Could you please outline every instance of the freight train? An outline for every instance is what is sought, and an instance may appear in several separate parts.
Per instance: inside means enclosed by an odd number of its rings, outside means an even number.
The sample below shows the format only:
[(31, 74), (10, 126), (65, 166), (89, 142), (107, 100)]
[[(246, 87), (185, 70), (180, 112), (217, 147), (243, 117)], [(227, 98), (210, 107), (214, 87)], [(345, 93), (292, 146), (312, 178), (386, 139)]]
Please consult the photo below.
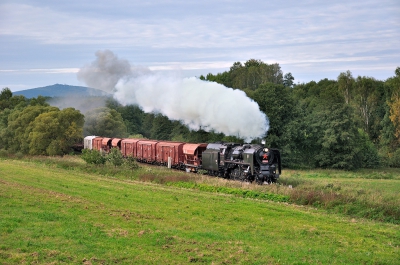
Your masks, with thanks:
[(130, 139), (112, 138), (93, 136), (88, 136), (84, 138), (84, 149), (92, 149), (107, 153), (113, 148), (119, 149), (124, 157), (133, 157), (139, 162), (154, 164), (187, 171), (188, 172), (203, 172), (209, 175), (235, 180), (250, 182), (254, 181), (259, 184), (269, 184), (277, 181), (281, 173), (281, 158), (279, 150), (265, 147), (263, 144), (243, 144), (220, 142), (206, 144), (202, 143), (195, 144), (191, 143), (164, 141), (141, 139)]

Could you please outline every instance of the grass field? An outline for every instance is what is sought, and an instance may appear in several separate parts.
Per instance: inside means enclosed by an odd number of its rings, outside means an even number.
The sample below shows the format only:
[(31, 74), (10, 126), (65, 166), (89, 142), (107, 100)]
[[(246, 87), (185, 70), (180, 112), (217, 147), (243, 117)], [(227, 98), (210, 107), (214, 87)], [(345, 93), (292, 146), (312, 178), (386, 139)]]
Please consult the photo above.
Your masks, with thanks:
[[(82, 170), (78, 165), (82, 162), (72, 159), (64, 163), (58, 162), (50, 163), (51, 159), (41, 160), (22, 160), (0, 159), (0, 264), (61, 264), (183, 264), (194, 263), (217, 264), (399, 264), (400, 228), (396, 223), (372, 221), (347, 215), (331, 213), (340, 208), (321, 209), (324, 199), (329, 194), (342, 198), (340, 194), (347, 194), (350, 203), (359, 202), (372, 203), (374, 196), (377, 206), (387, 203), (399, 207), (398, 189), (400, 181), (396, 171), (385, 173), (385, 177), (380, 179), (370, 172), (362, 173), (363, 178), (348, 173), (339, 176), (335, 171), (289, 171), (282, 176), (282, 185), (259, 186), (213, 179), (195, 175), (191, 177), (163, 169), (145, 167), (132, 172), (131, 177), (110, 169), (109, 174), (100, 175), (95, 169)], [(293, 204), (246, 198), (236, 195), (181, 188), (163, 184), (173, 181), (178, 183), (188, 180), (210, 186), (222, 186), (232, 189), (246, 189), (295, 197), (297, 190), (307, 191), (312, 189), (325, 192), (314, 196), (320, 200), (307, 203), (307, 207)], [(349, 199), (354, 195), (360, 197), (355, 201)]]

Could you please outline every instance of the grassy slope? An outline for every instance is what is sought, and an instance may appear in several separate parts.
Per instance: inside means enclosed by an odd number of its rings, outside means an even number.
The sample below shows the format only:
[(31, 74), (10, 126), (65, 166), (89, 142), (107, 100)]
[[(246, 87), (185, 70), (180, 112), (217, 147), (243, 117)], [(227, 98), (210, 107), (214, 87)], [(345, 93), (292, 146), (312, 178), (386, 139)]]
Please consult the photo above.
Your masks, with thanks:
[(331, 264), (397, 264), (399, 255), (400, 230), (398, 225), (342, 218), (314, 210), (290, 205), (239, 198), (228, 195), (219, 195), (158, 185), (104, 177), (20, 161), (0, 160), (0, 263), (4, 264), (61, 262), (95, 264), (108, 263), (185, 264), (191, 262), (222, 264), (306, 264), (314, 263)]

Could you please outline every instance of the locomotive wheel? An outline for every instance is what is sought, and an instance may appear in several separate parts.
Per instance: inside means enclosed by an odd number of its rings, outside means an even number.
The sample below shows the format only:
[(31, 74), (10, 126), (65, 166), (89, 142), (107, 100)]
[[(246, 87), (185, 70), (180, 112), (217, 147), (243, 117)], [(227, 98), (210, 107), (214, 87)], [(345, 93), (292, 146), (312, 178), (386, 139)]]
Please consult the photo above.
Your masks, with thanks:
[(232, 179), (240, 181), (247, 181), (246, 177), (243, 174), (242, 170), (238, 167), (234, 169), (231, 174), (232, 178)]

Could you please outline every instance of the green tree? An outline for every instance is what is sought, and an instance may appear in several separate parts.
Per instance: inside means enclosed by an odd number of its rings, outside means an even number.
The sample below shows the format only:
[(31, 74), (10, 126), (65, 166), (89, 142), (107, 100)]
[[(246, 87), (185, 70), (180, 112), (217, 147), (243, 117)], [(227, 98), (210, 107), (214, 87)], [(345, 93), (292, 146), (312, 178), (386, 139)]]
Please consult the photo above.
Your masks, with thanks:
[(314, 153), (315, 166), (325, 168), (352, 169), (360, 167), (360, 157), (359, 134), (353, 119), (353, 112), (351, 107), (345, 104), (335, 103), (327, 106), (319, 105), (309, 117), (310, 119), (309, 123), (311, 129), (309, 132), (312, 136), (315, 142), (314, 146), (315, 154)]
[(5, 88), (1, 91), (0, 96), (0, 112), (6, 109), (12, 109), (19, 108), (19, 109), (27, 106), (28, 102), (28, 101), (25, 97), (21, 95), (17, 96), (13, 96), (11, 91), (9, 88)]
[(395, 76), (387, 79), (384, 84), (385, 98), (385, 114), (383, 119), (381, 123), (382, 128), (379, 140), (380, 146), (380, 154), (384, 157), (383, 161), (388, 163), (385, 164), (394, 167), (399, 167), (400, 163), (400, 148), (399, 150), (400, 142), (400, 107), (399, 109), (400, 101), (400, 67), (397, 67), (395, 71)]
[(40, 114), (50, 112), (59, 111), (59, 109), (55, 107), (43, 106), (37, 105), (39, 106), (29, 106), (23, 109), (16, 109), (9, 115), (8, 120), (8, 125), (3, 136), (3, 139), (7, 148), (14, 152), (21, 151), (24, 153), (29, 153), (29, 143), (28, 139), (31, 132), (33, 128), (33, 123)]
[(12, 96), (12, 93), (10, 89), (6, 87), (7, 88), (3, 88), (0, 94), (0, 111), (10, 107), (10, 100)]
[(398, 67), (395, 72), (396, 76), (387, 80), (386, 83), (387, 86), (390, 94), (390, 98), (388, 99), (389, 105), (390, 115), (389, 117), (394, 127), (394, 134), (399, 142), (400, 144), (400, 67)]
[(173, 121), (173, 126), (170, 135), (170, 139), (174, 141), (183, 142), (188, 142), (188, 136), (190, 131), (189, 131), (188, 127), (183, 125), (180, 121)]
[(338, 83), (339, 90), (343, 93), (345, 100), (346, 104), (349, 104), (355, 81), (350, 71), (348, 70), (345, 72), (340, 73), (337, 79)]
[(253, 99), (258, 103), (260, 110), (264, 112), (268, 116), (270, 124), (270, 129), (269, 129), (266, 141), (270, 147), (281, 147), (284, 145), (286, 132), (286, 125), (294, 118), (295, 112), (293, 111), (295, 103), (292, 98), (290, 88), (270, 83), (267, 83), (260, 86), (254, 93)]
[(150, 132), (150, 137), (151, 139), (164, 140), (168, 140), (170, 139), (170, 135), (173, 128), (173, 123), (165, 116), (160, 114), (156, 114), (158, 115), (155, 115), (153, 120), (152, 122), (152, 126)]
[(153, 124), (153, 121), (155, 117), (155, 114), (151, 113), (145, 113), (143, 117), (142, 125), (142, 129), (143, 135), (145, 138), (151, 138), (151, 132)]
[(129, 135), (134, 134), (142, 134), (142, 125), (144, 113), (138, 106), (132, 105), (123, 106), (119, 104), (115, 106), (115, 110), (120, 113), (125, 124), (127, 128), (127, 131)]
[(252, 90), (253, 91), (257, 89), (259, 85), (266, 83), (283, 84), (283, 77), (282, 72), (280, 67), (278, 63), (268, 65), (260, 60), (253, 59), (249, 59), (243, 66), (240, 62), (235, 62), (230, 68), (230, 70), (225, 72), (214, 75), (210, 73), (206, 76), (205, 80), (216, 82), (232, 88), (245, 90), (244, 89)]
[(120, 113), (113, 109), (103, 107), (86, 112), (85, 118), (84, 131), (84, 135), (96, 135), (110, 137), (116, 137), (123, 138), (128, 135), (126, 126)]
[(293, 87), (295, 78), (293, 76), (290, 72), (288, 74), (287, 72), (284, 76), (283, 83), (283, 85), (286, 87)]
[(357, 76), (355, 84), (355, 95), (356, 105), (355, 105), (358, 110), (360, 120), (363, 130), (369, 135), (370, 139), (377, 143), (381, 129), (381, 122), (385, 115), (385, 111), (384, 104), (386, 104), (385, 100), (384, 91), (384, 86), (383, 82), (375, 80), (374, 78)]
[(28, 137), (29, 147), (29, 153), (37, 155), (62, 155), (71, 151), (73, 144), (83, 141), (82, 129), (84, 121), (84, 116), (79, 111), (72, 108), (68, 108), (61, 111), (57, 110), (41, 114), (36, 118), (32, 124), (32, 130)]

